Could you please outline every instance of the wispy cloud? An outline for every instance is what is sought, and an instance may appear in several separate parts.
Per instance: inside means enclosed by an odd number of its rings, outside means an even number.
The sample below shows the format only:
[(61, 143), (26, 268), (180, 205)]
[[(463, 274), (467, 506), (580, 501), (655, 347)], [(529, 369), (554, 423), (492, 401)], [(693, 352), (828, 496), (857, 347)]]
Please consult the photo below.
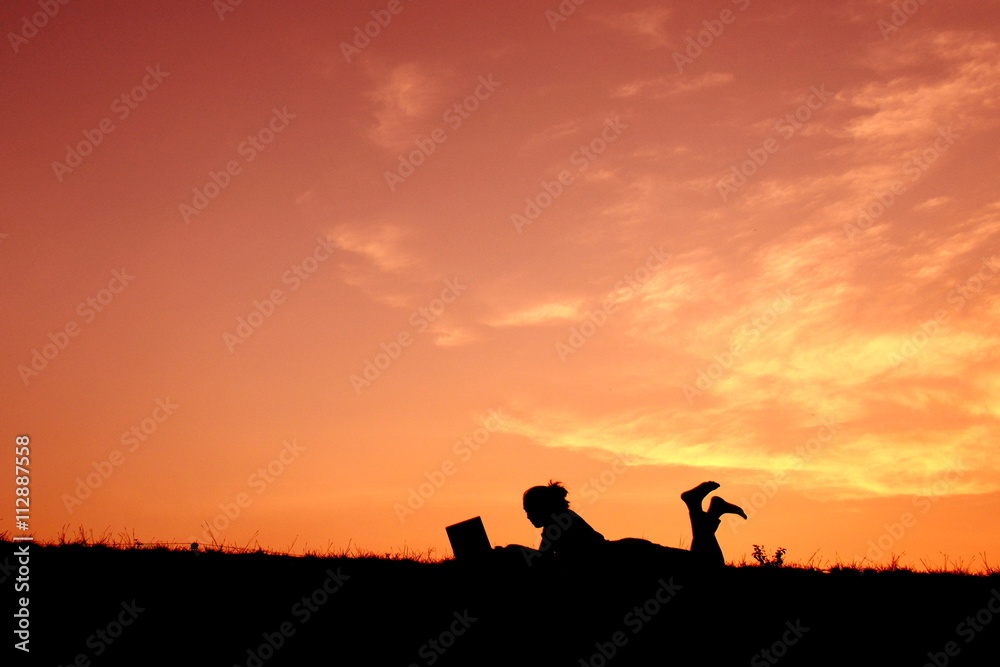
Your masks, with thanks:
[[(866, 112), (845, 126), (852, 138), (892, 145), (914, 145), (922, 137), (929, 137), (949, 123), (966, 129), (973, 125), (994, 126), (1000, 123), (995, 104), (983, 103), (987, 100), (996, 100), (1000, 91), (1000, 44), (981, 33), (946, 31), (929, 36), (925, 33), (900, 35), (903, 45), (876, 45), (862, 61), (880, 76), (880, 80), (864, 85), (849, 95), (849, 103)], [(913, 54), (922, 66), (919, 70), (911, 58), (898, 60), (900, 52)]]
[(713, 72), (709, 72), (695, 76), (684, 76), (674, 75), (634, 81), (620, 86), (614, 93), (615, 97), (646, 97), (652, 99), (658, 99), (680, 94), (721, 86), (733, 83), (734, 77), (733, 73)]
[(416, 262), (414, 257), (403, 248), (403, 241), (408, 238), (408, 232), (399, 226), (380, 224), (379, 225), (351, 226), (343, 225), (328, 234), (328, 238), (345, 250), (363, 257), (373, 267), (384, 272), (396, 272), (413, 266)]
[(649, 49), (663, 47), (671, 43), (668, 23), (673, 11), (663, 6), (651, 6), (643, 9), (613, 14), (594, 14), (591, 19), (613, 30), (637, 38), (640, 44)]
[(576, 320), (581, 317), (581, 307), (583, 302), (580, 298), (571, 301), (549, 302), (539, 304), (520, 310), (513, 311), (491, 319), (486, 322), (489, 326), (500, 327), (531, 326)]
[(411, 144), (416, 137), (433, 129), (434, 125), (429, 119), (432, 114), (440, 113), (445, 88), (444, 75), (432, 67), (412, 62), (396, 66), (386, 71), (373, 73), (373, 88), (366, 94), (372, 106), (372, 122), (368, 134), (371, 141), (384, 148), (395, 149)]

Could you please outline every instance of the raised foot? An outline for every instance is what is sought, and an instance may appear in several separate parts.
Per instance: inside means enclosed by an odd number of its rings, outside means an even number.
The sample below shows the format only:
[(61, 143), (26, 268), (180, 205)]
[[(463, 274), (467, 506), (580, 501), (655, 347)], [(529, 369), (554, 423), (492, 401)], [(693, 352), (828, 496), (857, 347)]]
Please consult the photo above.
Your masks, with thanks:
[(683, 502), (690, 507), (695, 507), (700, 509), (705, 496), (721, 486), (713, 481), (708, 481), (702, 483), (695, 487), (687, 491), (683, 492), (680, 496)]
[(711, 517), (718, 518), (723, 514), (730, 513), (740, 515), (745, 521), (748, 517), (740, 507), (727, 502), (720, 497), (714, 496), (710, 503), (708, 513)]

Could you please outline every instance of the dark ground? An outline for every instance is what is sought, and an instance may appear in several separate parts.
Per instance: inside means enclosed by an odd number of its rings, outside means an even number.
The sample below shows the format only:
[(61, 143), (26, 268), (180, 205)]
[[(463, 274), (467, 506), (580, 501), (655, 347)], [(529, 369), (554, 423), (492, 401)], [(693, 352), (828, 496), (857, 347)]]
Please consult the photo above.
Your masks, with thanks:
[[(732, 567), (707, 575), (665, 571), (654, 563), (597, 564), (575, 567), (460, 567), (457, 562), (425, 563), (403, 560), (301, 557), (79, 546), (31, 546), (31, 662), (15, 650), (15, 665), (204, 665), (208, 666), (343, 665), (682, 665), (996, 665), (1000, 664), (1000, 577), (899, 572), (821, 572), (788, 568)], [(8, 570), (2, 585), (9, 596), (14, 582)], [(15, 545), (3, 543), (2, 559), (9, 559)]]

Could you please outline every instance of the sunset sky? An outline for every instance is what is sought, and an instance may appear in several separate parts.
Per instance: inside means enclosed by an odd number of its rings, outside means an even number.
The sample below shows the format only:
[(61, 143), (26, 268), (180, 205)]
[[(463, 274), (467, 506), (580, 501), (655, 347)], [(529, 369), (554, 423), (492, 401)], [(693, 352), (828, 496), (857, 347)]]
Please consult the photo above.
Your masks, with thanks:
[[(538, 544), (520, 506), (524, 489), (556, 479), (568, 486), (573, 507), (608, 538), (643, 537), (668, 546), (688, 546), (691, 534), (678, 493), (711, 478), (751, 519), (726, 518), (718, 534), (727, 557), (739, 561), (757, 545), (787, 548), (790, 561), (886, 563), (893, 553), (911, 567), (1000, 560), (1000, 7), (993, 1), (905, 3), (864, 0), (806, 3), (748, 0), (689, 2), (358, 2), (67, 2), (49, 17), (37, 2), (17, 0), (1, 8), (5, 208), (1, 223), (4, 439), (31, 436), (33, 533), (40, 541), (84, 529), (165, 541), (217, 541), (295, 552), (347, 548), (451, 554), (444, 526), (479, 515), (494, 543)], [(19, 535), (9, 507), (0, 530)]]

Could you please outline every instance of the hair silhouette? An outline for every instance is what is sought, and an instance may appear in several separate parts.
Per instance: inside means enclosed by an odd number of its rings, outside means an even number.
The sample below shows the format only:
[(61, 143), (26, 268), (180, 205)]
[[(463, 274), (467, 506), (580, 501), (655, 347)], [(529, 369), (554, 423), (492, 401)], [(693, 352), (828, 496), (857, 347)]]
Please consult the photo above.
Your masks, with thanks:
[(543, 515), (567, 510), (570, 506), (567, 499), (568, 491), (560, 482), (551, 480), (547, 486), (535, 486), (528, 489), (523, 495), (523, 508), (530, 516), (534, 514)]

